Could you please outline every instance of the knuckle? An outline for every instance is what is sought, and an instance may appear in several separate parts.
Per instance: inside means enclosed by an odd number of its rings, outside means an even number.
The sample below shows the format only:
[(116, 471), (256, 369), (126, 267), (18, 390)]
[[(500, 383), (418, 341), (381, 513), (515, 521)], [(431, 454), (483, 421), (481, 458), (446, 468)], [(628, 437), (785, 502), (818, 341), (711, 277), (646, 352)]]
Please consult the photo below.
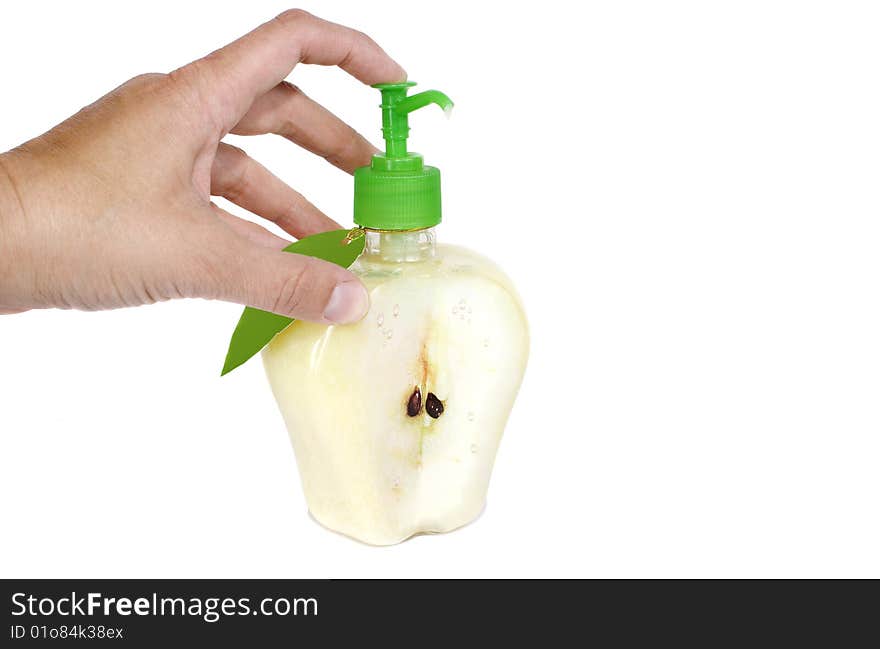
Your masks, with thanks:
[(197, 70), (201, 64), (197, 61), (191, 63), (176, 69), (168, 74), (170, 84), (176, 87), (192, 91), (195, 87), (194, 79), (197, 75)]
[(134, 77), (122, 84), (115, 95), (125, 101), (137, 103), (150, 96), (163, 96), (168, 86), (168, 75), (161, 73), (145, 73)]
[(332, 164), (339, 165), (356, 159), (361, 149), (361, 139), (358, 133), (353, 129), (349, 128), (335, 140), (323, 157)]
[(248, 157), (245, 151), (239, 147), (234, 145), (223, 142), (224, 147), (229, 153), (233, 158), (234, 156), (236, 162), (239, 162)]
[(281, 23), (287, 25), (295, 25), (314, 18), (314, 16), (305, 10), (298, 8), (293, 8), (283, 12), (276, 17), (276, 20)]
[(222, 195), (229, 200), (235, 202), (247, 193), (250, 183), (250, 159), (246, 153), (241, 149), (230, 145), (228, 150), (230, 155), (228, 170), (228, 177), (222, 188)]
[(305, 257), (297, 272), (285, 280), (274, 302), (272, 311), (277, 313), (294, 314), (304, 303), (309, 296), (311, 284), (316, 272), (316, 262), (314, 258)]
[(208, 78), (211, 73), (210, 66), (204, 65), (204, 60), (200, 59), (175, 70), (168, 74), (168, 84), (182, 95), (187, 97), (194, 105), (203, 99), (203, 92), (204, 80)]
[(197, 121), (191, 125), (200, 132), (205, 127), (212, 133), (222, 132), (223, 126), (222, 112), (225, 107), (221, 101), (211, 93), (211, 88), (217, 86), (219, 82), (216, 78), (210, 63), (212, 54), (207, 57), (194, 61), (169, 73), (167, 77), (167, 85), (178, 100), (179, 110), (184, 114), (195, 116)]
[(136, 76), (129, 80), (126, 85), (135, 87), (154, 86), (164, 82), (168, 79), (168, 75), (164, 73), (144, 73)]
[(169, 104), (174, 105), (178, 96), (169, 80), (169, 75), (162, 73), (146, 73), (135, 76), (124, 83), (108, 95), (108, 99), (116, 106), (126, 114), (136, 119), (155, 121), (169, 120), (174, 111), (167, 111), (162, 108)]

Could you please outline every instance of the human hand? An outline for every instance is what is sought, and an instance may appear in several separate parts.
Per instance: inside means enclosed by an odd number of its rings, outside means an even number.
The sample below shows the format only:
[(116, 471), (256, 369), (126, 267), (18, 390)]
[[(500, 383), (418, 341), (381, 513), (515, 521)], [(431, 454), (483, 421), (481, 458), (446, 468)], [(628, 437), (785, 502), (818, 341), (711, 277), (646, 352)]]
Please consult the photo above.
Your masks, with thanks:
[(109, 309), (183, 297), (226, 300), (324, 324), (359, 321), (368, 309), (368, 294), (354, 275), (332, 263), (280, 251), (287, 242), (254, 223), (236, 217), (213, 204), (210, 196), (222, 196), (299, 237), (341, 227), (241, 150), (220, 141), (228, 133), (244, 135), (276, 133), (321, 156), (347, 172), (368, 163), (375, 148), (343, 122), (284, 80), (298, 62), (338, 66), (366, 84), (404, 80), (407, 74), (376, 43), (363, 34), (295, 9), (284, 13), (222, 49), (170, 73), (137, 76), (46, 133), (0, 157), (0, 314), (39, 308)]

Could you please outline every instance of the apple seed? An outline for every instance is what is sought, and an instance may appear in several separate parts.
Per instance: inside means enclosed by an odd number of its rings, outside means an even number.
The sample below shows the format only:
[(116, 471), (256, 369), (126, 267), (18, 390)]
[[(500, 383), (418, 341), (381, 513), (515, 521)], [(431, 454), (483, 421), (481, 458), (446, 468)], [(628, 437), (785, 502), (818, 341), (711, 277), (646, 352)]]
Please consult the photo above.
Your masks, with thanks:
[(407, 415), (411, 417), (417, 416), (421, 410), (422, 404), (421, 393), (419, 387), (417, 386), (407, 402)]
[(428, 393), (425, 406), (425, 410), (429, 416), (435, 419), (439, 418), (444, 411), (443, 403), (432, 393)]

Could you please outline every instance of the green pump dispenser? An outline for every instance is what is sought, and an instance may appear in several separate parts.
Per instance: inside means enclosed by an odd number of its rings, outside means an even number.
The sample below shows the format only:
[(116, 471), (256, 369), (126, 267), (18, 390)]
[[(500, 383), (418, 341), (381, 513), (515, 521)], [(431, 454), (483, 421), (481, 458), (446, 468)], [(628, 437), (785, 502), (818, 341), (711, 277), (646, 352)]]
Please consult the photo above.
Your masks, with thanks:
[(370, 165), (356, 169), (354, 175), (354, 222), (360, 226), (369, 229), (398, 231), (425, 228), (437, 225), (441, 220), (441, 202), (440, 173), (437, 168), (424, 165), (421, 154), (407, 152), (408, 113), (433, 103), (448, 112), (454, 104), (445, 94), (435, 90), (429, 90), (407, 97), (408, 90), (416, 82), (403, 82), (392, 84), (377, 84), (373, 86), (382, 92), (382, 131), (386, 146), (385, 154), (375, 154)]

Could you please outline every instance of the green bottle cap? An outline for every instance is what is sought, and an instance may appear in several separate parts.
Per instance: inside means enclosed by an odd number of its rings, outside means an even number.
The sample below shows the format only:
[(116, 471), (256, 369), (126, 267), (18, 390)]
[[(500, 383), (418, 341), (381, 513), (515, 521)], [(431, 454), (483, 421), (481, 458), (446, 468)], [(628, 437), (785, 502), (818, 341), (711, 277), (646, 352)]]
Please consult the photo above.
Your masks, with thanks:
[(354, 222), (362, 227), (381, 230), (409, 230), (434, 226), (441, 221), (440, 171), (436, 168), (424, 165), (421, 154), (407, 152), (408, 113), (433, 103), (448, 112), (454, 104), (445, 94), (435, 90), (426, 91), (407, 97), (407, 92), (416, 82), (405, 82), (392, 84), (377, 84), (373, 86), (382, 92), (382, 131), (386, 146), (385, 154), (375, 154), (370, 165), (356, 169), (354, 175)]

